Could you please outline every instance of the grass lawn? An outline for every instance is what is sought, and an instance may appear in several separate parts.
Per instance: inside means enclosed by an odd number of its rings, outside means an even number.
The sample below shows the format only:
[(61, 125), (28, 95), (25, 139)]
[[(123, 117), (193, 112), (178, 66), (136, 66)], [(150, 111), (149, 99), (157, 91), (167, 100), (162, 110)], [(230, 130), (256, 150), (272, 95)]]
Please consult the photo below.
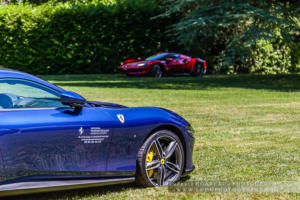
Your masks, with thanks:
[[(197, 168), (191, 175), (189, 181), (227, 180), (246, 181), (300, 181), (300, 75), (261, 76), (257, 75), (220, 76), (207, 76), (198, 79), (193, 77), (166, 77), (161, 79), (132, 77), (128, 77), (121, 75), (69, 75), (65, 76), (41, 76), (45, 79), (65, 89), (75, 91), (91, 100), (117, 103), (131, 107), (148, 106), (164, 107), (178, 113), (190, 122), (196, 130), (196, 141), (194, 155), (194, 162)], [(109, 186), (87, 189), (32, 195), (20, 197), (12, 199), (80, 199), (88, 200), (95, 199), (151, 199), (234, 199), (300, 199), (300, 194), (251, 194), (243, 193), (221, 194), (197, 193), (169, 193), (167, 188), (150, 188), (144, 189), (138, 188), (133, 184), (125, 184), (126, 185)]]

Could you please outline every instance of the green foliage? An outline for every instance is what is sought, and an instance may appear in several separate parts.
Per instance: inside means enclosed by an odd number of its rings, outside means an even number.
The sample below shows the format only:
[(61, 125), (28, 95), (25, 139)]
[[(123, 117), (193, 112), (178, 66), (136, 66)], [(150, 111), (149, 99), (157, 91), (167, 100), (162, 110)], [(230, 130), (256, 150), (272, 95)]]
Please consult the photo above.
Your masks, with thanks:
[(250, 72), (257, 73), (267, 74), (271, 74), (288, 73), (292, 67), (291, 62), (291, 49), (287, 46), (283, 44), (279, 45), (276, 45), (276, 44), (264, 39), (261, 39), (256, 42), (256, 44), (252, 50), (252, 52)]
[[(29, 3), (34, 5), (38, 5), (49, 2), (52, 3), (65, 2), (67, 1), (72, 2), (76, 2), (76, 0), (4, 0), (6, 3), (11, 4), (16, 4)], [(117, 1), (115, 0), (101, 0), (101, 2), (106, 3), (113, 3)], [(94, 1), (92, 0), (84, 0), (85, 2), (90, 1)]]
[[(33, 4), (44, 3), (44, 0), (23, 0), (32, 4), (11, 4), (7, 6), (0, 5), (0, 65), (37, 74), (52, 73), (91, 73), (114, 72), (121, 61), (128, 58), (145, 57), (158, 51), (176, 51), (203, 58), (208, 61), (208, 72), (213, 73), (262, 73), (266, 74), (300, 72), (300, 49), (299, 45), (300, 31), (300, 4), (293, 1), (281, 1), (233, 0), (229, 1), (221, 0), (216, 1), (202, 0), (64, 0), (52, 0), (39, 6)], [(165, 7), (161, 6), (164, 1)]]
[(150, 20), (150, 18), (159, 14), (161, 9), (155, 0), (121, 0), (114, 4), (95, 0), (85, 2), (81, 1), (71, 2), (43, 4), (39, 6), (33, 6), (28, 4), (22, 5), (18, 5), (0, 6), (0, 64), (8, 68), (12, 68), (36, 74), (55, 73), (92, 73), (113, 72), (122, 60), (139, 56), (146, 56), (159, 50), (166, 50), (166, 46), (168, 46), (169, 36), (164, 34), (164, 28), (169, 21), (161, 19)]
[[(204, 0), (166, 0), (166, 12), (159, 16), (164, 17), (176, 15), (181, 16), (181, 21), (170, 27), (170, 32), (177, 33), (177, 39), (189, 54), (197, 55), (208, 59), (208, 65), (213, 67), (211, 71), (216, 72), (227, 73), (252, 72), (277, 73), (290, 71), (290, 56), (291, 51), (286, 49), (290, 49), (292, 43), (296, 42), (295, 38), (299, 37), (299, 26), (294, 22), (299, 19), (299, 4), (295, 1), (264, 1), (250, 0), (246, 1), (240, 0), (220, 0), (216, 1)], [(284, 52), (283, 59), (287, 59), (280, 66), (287, 64), (283, 69), (278, 69), (278, 65), (273, 69), (267, 68), (264, 70), (260, 70), (265, 66), (271, 67), (270, 61), (262, 62), (262, 54), (268, 52), (273, 55), (268, 59), (279, 59), (276, 55), (280, 51)], [(251, 67), (254, 58), (259, 59), (253, 63), (264, 65), (254, 70)], [(259, 41), (267, 41), (272, 42), (271, 46), (275, 45), (273, 48), (266, 47)], [(284, 45), (276, 46), (278, 40)], [(254, 51), (258, 44), (257, 52)], [(282, 51), (277, 49), (282, 47)], [(292, 65), (295, 66), (294, 59)], [(277, 61), (272, 62), (278, 64)]]
[[(300, 6), (298, 12), (299, 14), (295, 17), (293, 19), (295, 23), (295, 27), (296, 31), (295, 30), (295, 35), (298, 35), (297, 39), (296, 37), (295, 39), (291, 45), (292, 55), (292, 65), (293, 63), (291, 70), (294, 72), (300, 72)], [(300, 2), (299, 0), (298, 3), (300, 5)]]
[(291, 71), (294, 72), (300, 72), (300, 42), (298, 42), (292, 45), (292, 47), (291, 52), (292, 50), (292, 60), (293, 66), (292, 64)]

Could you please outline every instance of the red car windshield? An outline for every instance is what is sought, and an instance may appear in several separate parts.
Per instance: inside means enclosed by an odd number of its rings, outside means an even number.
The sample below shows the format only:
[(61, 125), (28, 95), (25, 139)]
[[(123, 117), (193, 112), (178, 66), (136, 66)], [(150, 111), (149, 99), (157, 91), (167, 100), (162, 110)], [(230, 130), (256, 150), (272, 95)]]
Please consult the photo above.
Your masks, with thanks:
[(165, 55), (169, 55), (166, 53), (159, 53), (161, 54), (156, 54), (145, 59), (148, 61), (161, 60), (165, 60), (163, 59), (167, 56)]

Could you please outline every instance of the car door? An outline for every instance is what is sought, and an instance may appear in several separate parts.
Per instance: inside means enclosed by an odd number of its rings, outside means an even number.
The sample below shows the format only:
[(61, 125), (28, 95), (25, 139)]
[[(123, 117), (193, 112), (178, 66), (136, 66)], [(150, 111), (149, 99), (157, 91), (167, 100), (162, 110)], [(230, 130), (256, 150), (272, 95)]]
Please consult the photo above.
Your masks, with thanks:
[(78, 113), (74, 112), (73, 108), (63, 105), (59, 100), (60, 94), (45, 86), (27, 80), (7, 79), (0, 79), (0, 180), (7, 180), (21, 177), (39, 175), (78, 175), (82, 176), (100, 174), (105, 173), (109, 145), (112, 132), (112, 126), (111, 121), (107, 115), (100, 109), (92, 108), (84, 108)]
[(188, 73), (189, 71), (188, 67), (189, 57), (182, 55), (178, 55), (180, 56), (178, 60), (180, 66), (179, 69), (180, 73)]
[[(183, 61), (180, 61), (180, 56), (177, 54), (170, 54), (166, 57), (167, 61), (167, 63), (171, 73), (182, 73), (182, 64), (185, 64), (181, 62)], [(169, 61), (168, 59), (170, 58), (173, 60)]]

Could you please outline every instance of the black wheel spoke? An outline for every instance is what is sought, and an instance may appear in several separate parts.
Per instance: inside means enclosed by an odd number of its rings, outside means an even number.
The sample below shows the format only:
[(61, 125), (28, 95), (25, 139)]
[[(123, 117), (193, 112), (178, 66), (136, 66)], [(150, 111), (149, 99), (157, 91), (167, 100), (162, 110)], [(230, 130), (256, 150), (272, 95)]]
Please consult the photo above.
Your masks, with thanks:
[(167, 185), (169, 185), (171, 181), (170, 182), (171, 179), (174, 175), (174, 173), (170, 170), (167, 169), (167, 167), (165, 167), (165, 180), (164, 184)]
[(146, 169), (147, 171), (155, 169), (159, 167), (160, 165), (160, 161), (158, 160), (154, 160), (156, 161), (153, 161), (146, 163)]
[(154, 160), (150, 162), (147, 162), (146, 167), (147, 167), (158, 164), (161, 162), (158, 160)]
[(176, 164), (172, 163), (168, 161), (166, 163), (166, 168), (172, 171), (177, 174), (178, 173), (180, 172), (180, 166), (179, 166)]
[(156, 139), (155, 142), (156, 147), (160, 158), (164, 157), (163, 156), (163, 150), (161, 145), (158, 139)]
[(173, 154), (177, 146), (177, 142), (175, 141), (174, 141), (170, 142), (170, 143), (165, 151), (165, 157), (166, 159), (170, 158)]
[(165, 174), (165, 166), (163, 165), (162, 164), (158, 171), (157, 180), (158, 184), (161, 186), (165, 185), (164, 184)]

